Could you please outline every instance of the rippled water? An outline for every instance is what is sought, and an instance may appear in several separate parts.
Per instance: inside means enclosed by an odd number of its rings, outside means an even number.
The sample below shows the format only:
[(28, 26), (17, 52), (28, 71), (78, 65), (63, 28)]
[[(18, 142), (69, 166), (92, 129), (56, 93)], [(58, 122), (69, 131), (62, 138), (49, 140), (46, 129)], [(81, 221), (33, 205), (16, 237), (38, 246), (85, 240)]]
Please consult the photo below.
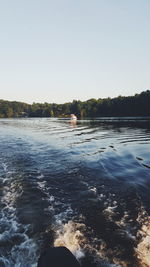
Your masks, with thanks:
[(118, 266), (149, 266), (150, 222), (149, 218), (150, 206), (150, 119), (139, 119), (103, 118), (99, 119), (78, 121), (76, 125), (62, 119), (0, 119), (0, 266), (35, 267), (41, 252), (48, 246), (57, 246), (64, 245), (70, 249), (80, 261), (83, 267)]

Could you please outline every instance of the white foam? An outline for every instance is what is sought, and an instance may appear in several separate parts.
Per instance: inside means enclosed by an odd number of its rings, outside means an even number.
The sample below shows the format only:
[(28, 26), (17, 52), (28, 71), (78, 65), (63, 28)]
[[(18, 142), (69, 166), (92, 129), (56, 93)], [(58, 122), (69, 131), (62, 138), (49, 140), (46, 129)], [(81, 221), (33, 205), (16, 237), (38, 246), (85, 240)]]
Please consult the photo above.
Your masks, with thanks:
[(0, 222), (2, 226), (3, 224), (4, 229), (2, 233), (0, 235), (0, 241), (3, 242), (8, 242), (8, 244), (11, 244), (11, 239), (12, 241), (15, 237), (19, 237), (19, 245), (15, 245), (11, 248), (10, 246), (9, 257), (7, 254), (7, 259), (4, 255), (0, 259), (0, 261), (4, 263), (5, 267), (9, 267), (16, 266), (14, 267), (29, 266), (36, 267), (37, 264), (34, 263), (37, 261), (36, 252), (37, 252), (37, 248), (33, 239), (29, 239), (29, 238), (26, 234), (29, 225), (21, 225), (18, 221), (16, 215), (16, 203), (17, 199), (22, 193), (22, 188), (20, 184), (18, 182), (16, 191), (16, 181), (13, 180), (13, 177), (10, 176), (9, 179), (5, 179), (6, 183), (7, 184), (3, 186), (3, 195), (1, 199), (1, 203), (3, 204), (3, 208), (1, 210), (1, 215)]
[(6, 163), (2, 163), (2, 166), (5, 172), (7, 171), (7, 164)]
[(66, 223), (60, 227), (58, 228), (55, 241), (54, 244), (54, 246), (58, 247), (59, 246), (64, 246), (68, 248), (78, 259), (84, 256), (84, 253), (82, 249), (80, 244), (82, 239), (83, 241), (84, 237), (79, 228), (84, 225), (82, 225), (78, 223), (76, 223), (72, 221), (68, 221), (68, 223)]
[(70, 206), (68, 207), (67, 208), (64, 212), (58, 213), (60, 214), (55, 215), (55, 220), (56, 226), (61, 225), (62, 225), (62, 221), (63, 221), (69, 216), (73, 213), (73, 211)]
[(45, 177), (43, 176), (45, 175), (41, 174), (36, 177), (39, 179), (41, 179)]
[(39, 188), (44, 189), (45, 187), (46, 181), (44, 181), (36, 183), (38, 184)]
[(97, 191), (96, 187), (93, 187), (89, 189), (91, 191), (96, 194), (97, 192)]
[(142, 226), (139, 232), (138, 233), (141, 237), (141, 239), (138, 245), (136, 250), (137, 256), (142, 267), (150, 267), (150, 217), (145, 217), (145, 222), (143, 222)]

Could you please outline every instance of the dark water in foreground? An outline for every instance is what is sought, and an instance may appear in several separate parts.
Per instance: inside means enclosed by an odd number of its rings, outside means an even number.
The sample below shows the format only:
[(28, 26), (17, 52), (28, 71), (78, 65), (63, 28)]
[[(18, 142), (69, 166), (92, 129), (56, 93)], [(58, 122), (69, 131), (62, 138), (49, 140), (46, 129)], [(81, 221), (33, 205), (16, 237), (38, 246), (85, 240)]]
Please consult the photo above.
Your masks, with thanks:
[(150, 207), (150, 120), (115, 120), (113, 118), (108, 120), (78, 121), (77, 125), (71, 125), (69, 121), (56, 119), (0, 119), (0, 266), (35, 267), (40, 253), (47, 245), (65, 245), (72, 251), (81, 262), (83, 267), (118, 266), (149, 266), (149, 258), (150, 252), (148, 246), (150, 239), (150, 223), (149, 219)]

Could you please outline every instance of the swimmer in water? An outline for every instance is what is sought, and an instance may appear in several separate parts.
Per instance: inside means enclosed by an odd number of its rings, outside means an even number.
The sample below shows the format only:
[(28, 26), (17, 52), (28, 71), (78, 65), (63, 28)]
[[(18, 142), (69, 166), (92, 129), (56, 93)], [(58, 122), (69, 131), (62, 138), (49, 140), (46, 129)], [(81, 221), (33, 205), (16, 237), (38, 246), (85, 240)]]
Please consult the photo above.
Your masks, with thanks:
[(71, 116), (71, 120), (75, 120), (76, 121), (77, 120), (77, 116), (73, 114), (69, 115)]

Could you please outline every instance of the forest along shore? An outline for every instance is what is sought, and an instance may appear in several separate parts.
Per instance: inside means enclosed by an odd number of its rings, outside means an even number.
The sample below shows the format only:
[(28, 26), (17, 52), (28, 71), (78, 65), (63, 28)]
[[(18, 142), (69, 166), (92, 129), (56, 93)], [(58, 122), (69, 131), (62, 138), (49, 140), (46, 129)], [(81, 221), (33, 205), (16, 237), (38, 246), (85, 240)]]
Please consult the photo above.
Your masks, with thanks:
[(0, 118), (25, 117), (68, 117), (72, 114), (75, 114), (78, 118), (93, 117), (112, 116), (110, 117), (117, 116), (150, 116), (150, 105), (149, 107), (150, 99), (150, 91), (148, 90), (138, 94), (133, 95), (135, 96), (127, 96), (129, 97), (120, 96), (113, 98), (107, 98), (101, 99), (103, 98), (95, 99), (93, 98), (83, 102), (84, 101), (75, 100), (71, 102), (62, 104), (58, 104), (54, 103), (53, 104), (47, 103), (41, 104), (43, 103), (34, 103), (31, 105), (22, 102), (12, 101), (0, 100)]

